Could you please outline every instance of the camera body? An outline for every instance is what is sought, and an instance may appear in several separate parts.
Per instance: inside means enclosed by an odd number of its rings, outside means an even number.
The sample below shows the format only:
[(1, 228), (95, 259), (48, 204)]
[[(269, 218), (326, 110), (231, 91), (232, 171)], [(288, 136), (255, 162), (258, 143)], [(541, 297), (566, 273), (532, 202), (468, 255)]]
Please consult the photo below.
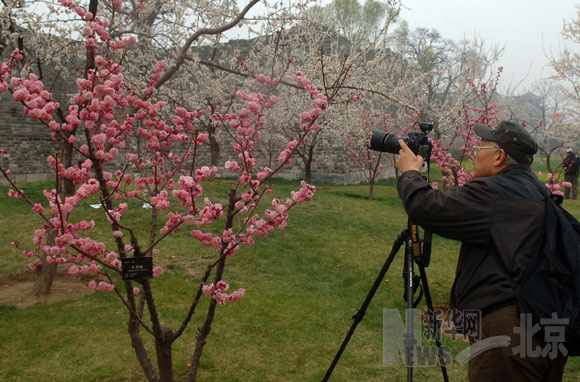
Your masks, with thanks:
[(407, 137), (400, 137), (396, 135), (380, 131), (373, 131), (370, 144), (370, 149), (383, 152), (398, 154), (401, 147), (398, 140), (402, 140), (416, 155), (420, 155), (428, 161), (430, 159), (432, 148), (432, 143), (426, 135), (433, 129), (433, 124), (422, 122), (423, 123), (418, 123), (421, 130), (420, 132), (416, 131), (409, 133)]

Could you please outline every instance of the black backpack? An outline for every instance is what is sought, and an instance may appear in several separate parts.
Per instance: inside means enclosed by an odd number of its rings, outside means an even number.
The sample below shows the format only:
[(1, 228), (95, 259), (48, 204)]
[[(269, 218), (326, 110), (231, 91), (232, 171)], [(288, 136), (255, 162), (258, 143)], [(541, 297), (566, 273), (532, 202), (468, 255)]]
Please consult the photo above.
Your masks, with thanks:
[(532, 313), (532, 323), (540, 326), (542, 334), (551, 324), (545, 325), (545, 319), (551, 320), (555, 317), (560, 320), (560, 326), (565, 326), (564, 339), (564, 344), (569, 356), (580, 356), (580, 272), (579, 268), (580, 254), (580, 222), (560, 206), (563, 197), (552, 194), (542, 183), (541, 192), (546, 196), (544, 240), (543, 249), (529, 262), (519, 283), (515, 282), (499, 256), (495, 252), (496, 259), (510, 280), (515, 291), (519, 313)]

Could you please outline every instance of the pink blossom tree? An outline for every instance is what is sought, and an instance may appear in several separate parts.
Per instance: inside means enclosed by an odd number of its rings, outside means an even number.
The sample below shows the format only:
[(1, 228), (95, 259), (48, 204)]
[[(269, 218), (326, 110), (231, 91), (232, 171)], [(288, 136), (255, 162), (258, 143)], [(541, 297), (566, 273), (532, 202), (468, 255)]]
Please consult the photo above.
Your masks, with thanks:
[[(127, 81), (122, 59), (136, 41), (133, 35), (116, 38), (112, 36), (110, 22), (97, 16), (71, 1), (61, 0), (62, 5), (72, 10), (86, 22), (83, 32), (86, 47), (93, 56), (95, 66), (87, 69), (76, 81), (77, 91), (62, 123), (54, 117), (60, 106), (36, 74), (19, 75), (19, 63), (23, 58), (21, 50), (15, 50), (8, 61), (0, 65), (0, 93), (6, 93), (23, 106), (27, 116), (45, 126), (54, 139), (62, 142), (83, 158), (77, 165), (65, 165), (56, 154), (46, 158), (55, 172), (56, 188), (44, 191), (45, 203), (31, 199), (11, 178), (9, 169), (0, 168), (2, 173), (12, 186), (8, 196), (25, 200), (44, 222), (34, 233), (32, 249), (15, 242), (32, 261), (29, 267), (34, 268), (48, 264), (66, 264), (70, 274), (85, 273), (95, 276), (86, 287), (99, 292), (114, 292), (127, 310), (129, 334), (139, 362), (148, 381), (172, 381), (174, 373), (172, 345), (184, 333), (204, 296), (210, 297), (207, 310), (198, 329), (188, 380), (194, 381), (198, 373), (201, 357), (219, 305), (236, 302), (246, 294), (242, 287), (232, 292), (224, 277), (227, 261), (243, 247), (252, 246), (255, 239), (287, 227), (289, 210), (313, 198), (315, 187), (305, 182), (285, 200), (269, 197), (273, 187), (272, 178), (289, 162), (308, 135), (319, 128), (317, 122), (339, 91), (338, 85), (328, 98), (301, 71), (294, 74), (294, 81), (311, 99), (310, 107), (295, 117), (300, 122), (300, 131), (279, 154), (275, 167), (258, 168), (260, 160), (255, 147), (267, 122), (266, 111), (276, 108), (280, 98), (273, 94), (282, 78), (263, 75), (254, 76), (263, 90), (252, 92), (238, 91), (225, 108), (194, 110), (178, 107), (170, 113), (165, 102), (156, 99), (159, 87), (179, 69), (179, 61), (170, 67), (163, 61), (158, 61), (144, 89), (132, 88)], [(136, 281), (120, 279), (123, 261), (132, 258), (156, 258), (162, 240), (186, 230), (193, 240), (216, 251), (216, 255), (207, 266), (178, 328), (170, 328), (163, 323), (153, 284), (147, 277)], [(214, 121), (230, 138), (234, 156), (223, 163), (223, 169), (200, 165), (200, 151), (210, 138), (197, 127), (202, 117)], [(90, 198), (98, 198), (114, 244), (110, 246), (94, 238), (96, 222), (84, 220), (76, 210)], [(152, 206), (147, 239), (123, 217), (136, 203)], [(205, 186), (219, 171), (229, 171), (236, 179), (221, 203), (218, 195), (209, 195)], [(71, 196), (59, 194), (59, 186), (66, 178), (76, 186)], [(150, 334), (154, 340), (155, 364), (151, 358), (142, 334)], [(163, 268), (158, 265), (152, 269), (153, 277), (162, 276)], [(217, 233), (207, 227), (223, 224)], [(270, 203), (262, 212), (258, 206)], [(113, 15), (119, 2), (113, 2)]]
[[(473, 178), (470, 168), (466, 166), (467, 162), (474, 159), (473, 147), (480, 141), (473, 130), (475, 124), (487, 124), (490, 128), (496, 124), (497, 104), (492, 99), (496, 91), (502, 68), (500, 67), (495, 77), (489, 82), (478, 82), (471, 78), (466, 80), (473, 98), (472, 103), (463, 103), (463, 110), (464, 124), (454, 129), (447, 140), (440, 139), (433, 141), (433, 149), (431, 158), (441, 170), (443, 174), (442, 178), (445, 188), (462, 186)], [(458, 147), (458, 153), (456, 158), (451, 152), (452, 147)]]
[[(208, 74), (199, 63), (204, 48), (211, 46), (216, 50), (223, 49), (224, 33), (238, 26), (246, 26), (250, 34), (267, 33), (285, 23), (292, 23), (309, 1), (292, 1), (272, 6), (266, 17), (253, 17), (254, 7), (260, 0), (249, 0), (244, 8), (231, 1), (207, 2), (200, 6), (192, 0), (180, 0), (169, 2), (154, 0), (122, 1), (100, 0), (80, 0), (76, 3), (109, 23), (108, 30), (111, 37), (118, 40), (132, 36), (136, 42), (118, 51), (117, 61), (123, 64), (125, 80), (137, 91), (142, 92), (149, 86), (147, 74), (158, 60), (165, 60), (168, 64), (164, 73), (155, 86), (156, 92), (152, 95), (153, 99), (162, 99), (173, 105), (199, 110), (228, 104), (233, 93), (232, 81)], [(81, 40), (86, 39), (91, 29), (86, 20), (78, 16), (74, 9), (64, 7), (58, 2), (6, 2), (0, 10), (0, 53), (17, 48), (22, 51), (22, 59), (19, 64), (23, 72), (33, 71), (43, 80), (43, 73), (53, 70), (58, 74), (57, 80), (74, 84), (74, 78), (96, 66), (92, 47), (86, 48)], [(52, 279), (56, 271), (56, 264), (49, 264), (37, 267), (38, 276), (35, 290), (41, 294), (49, 293)], [(208, 119), (206, 112), (198, 124), (205, 127), (209, 137), (209, 148), (214, 166), (219, 155), (218, 136), (214, 134), (215, 122)], [(65, 124), (70, 94), (53, 94), (51, 99), (60, 106), (55, 110), (56, 120)], [(58, 159), (65, 167), (71, 167), (73, 156), (77, 156), (63, 138), (58, 143)], [(63, 197), (72, 195), (75, 187), (68, 178), (59, 183), (59, 192)], [(63, 134), (76, 136), (76, 128)]]

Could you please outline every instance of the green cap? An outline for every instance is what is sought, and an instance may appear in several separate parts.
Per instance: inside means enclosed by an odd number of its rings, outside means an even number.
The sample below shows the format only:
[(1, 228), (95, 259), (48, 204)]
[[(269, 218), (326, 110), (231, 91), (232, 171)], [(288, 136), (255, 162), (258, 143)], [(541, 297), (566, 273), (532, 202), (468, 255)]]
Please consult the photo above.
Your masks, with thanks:
[(502, 121), (491, 129), (487, 125), (477, 124), (474, 126), (474, 130), (477, 135), (482, 138), (496, 143), (509, 155), (519, 163), (530, 165), (533, 161), (533, 156), (537, 151), (537, 144), (531, 134), (520, 125), (513, 121)]

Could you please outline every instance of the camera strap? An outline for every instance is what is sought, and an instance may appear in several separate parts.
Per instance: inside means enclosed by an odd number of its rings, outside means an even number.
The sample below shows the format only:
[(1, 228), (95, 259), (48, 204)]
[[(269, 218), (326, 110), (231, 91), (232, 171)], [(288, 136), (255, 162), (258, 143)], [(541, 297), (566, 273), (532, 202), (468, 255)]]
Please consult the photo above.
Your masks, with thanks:
[[(421, 277), (418, 275), (414, 275), (413, 278), (413, 296), (411, 296), (411, 298), (414, 296), (418, 289), (419, 289), (419, 294), (417, 298), (413, 301), (413, 308), (416, 308), (421, 300), (423, 296), (423, 290), (421, 282)], [(408, 298), (406, 288), (404, 288), (403, 298), (405, 302), (408, 302)], [(406, 274), (404, 274), (403, 277), (404, 281), (406, 281)]]

